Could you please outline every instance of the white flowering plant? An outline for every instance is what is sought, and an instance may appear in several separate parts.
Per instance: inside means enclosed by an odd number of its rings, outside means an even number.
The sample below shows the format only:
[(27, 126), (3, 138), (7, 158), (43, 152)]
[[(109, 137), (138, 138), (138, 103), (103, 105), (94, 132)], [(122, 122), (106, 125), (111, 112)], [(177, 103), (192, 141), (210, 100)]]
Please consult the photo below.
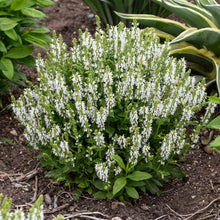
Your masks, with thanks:
[(30, 210), (26, 213), (23, 210), (19, 209), (18, 209), (13, 212), (11, 210), (12, 200), (7, 198), (5, 196), (3, 200), (3, 194), (0, 194), (0, 219), (5, 220), (43, 220), (44, 218), (42, 202), (43, 200), (43, 196), (41, 195)]
[[(177, 163), (186, 152), (188, 148), (186, 128), (189, 124), (194, 124), (194, 130), (190, 137), (196, 142), (199, 130), (208, 119), (214, 108), (214, 104), (206, 102), (206, 95), (204, 82), (196, 84), (195, 79), (186, 72), (186, 65), (184, 60), (178, 61), (169, 54), (169, 43), (160, 44), (158, 38), (152, 33), (146, 37), (146, 29), (141, 31), (135, 23), (132, 28), (127, 28), (121, 23), (117, 26), (108, 26), (105, 32), (101, 29), (99, 20), (97, 20), (97, 30), (94, 38), (86, 31), (80, 34), (79, 42), (74, 38), (71, 51), (67, 50), (66, 44), (62, 42), (62, 37), (57, 38), (55, 34), (51, 46), (51, 50), (48, 54), (48, 60), (43, 60), (39, 55), (37, 68), (39, 75), (39, 84), (25, 90), (24, 94), (16, 101), (13, 97), (13, 109), (17, 118), (25, 128), (25, 136), (31, 147), (42, 150), (43, 164), (48, 166), (52, 170), (46, 175), (58, 181), (65, 181), (67, 185), (74, 184), (98, 198), (128, 197), (139, 198), (140, 191), (158, 193), (163, 181), (168, 181), (172, 176), (182, 177), (183, 173), (176, 169)], [(194, 122), (194, 116), (200, 109), (207, 105), (207, 112), (201, 120), (200, 124)]]

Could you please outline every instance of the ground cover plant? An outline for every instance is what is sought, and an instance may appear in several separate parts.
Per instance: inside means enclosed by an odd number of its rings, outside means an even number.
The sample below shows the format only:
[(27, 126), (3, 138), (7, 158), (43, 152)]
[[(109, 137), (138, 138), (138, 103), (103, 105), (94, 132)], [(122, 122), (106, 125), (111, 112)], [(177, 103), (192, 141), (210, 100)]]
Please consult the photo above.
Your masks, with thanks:
[(185, 57), (187, 61), (187, 65), (193, 70), (199, 80), (202, 76), (207, 78), (207, 85), (213, 85), (216, 81), (218, 92), (220, 93), (220, 42), (220, 6), (216, 1), (212, 0), (208, 1), (204, 0), (194, 0), (195, 4), (189, 2), (185, 0), (175, 1), (177, 0), (152, 0), (155, 2), (166, 8), (180, 18), (184, 23), (163, 18), (149, 14), (144, 15), (142, 14), (128, 14), (116, 13), (124, 19), (137, 19), (140, 23), (149, 27), (153, 27), (161, 39), (168, 38), (171, 40), (171, 54), (177, 58)]
[[(176, 170), (175, 166), (182, 155), (188, 149), (186, 128), (192, 121), (193, 116), (206, 104), (206, 96), (204, 82), (196, 84), (195, 79), (187, 73), (184, 59), (179, 61), (169, 56), (169, 47), (168, 43), (161, 45), (158, 38), (153, 34), (146, 37), (146, 30), (141, 30), (135, 24), (130, 30), (121, 23), (117, 26), (107, 27), (107, 33), (101, 30), (99, 24), (94, 39), (87, 31), (80, 36), (80, 44), (74, 39), (71, 54), (67, 53), (66, 46), (62, 41), (62, 36), (58, 39), (54, 36), (48, 60), (44, 61), (39, 57), (37, 66), (40, 84), (32, 89), (27, 89), (18, 101), (13, 100), (13, 109), (18, 119), (25, 128), (25, 136), (32, 148), (42, 150), (43, 164), (49, 166), (51, 170), (47, 175), (59, 181), (66, 181), (66, 184), (74, 184), (99, 198), (126, 197), (139, 198), (139, 190), (159, 193), (159, 187), (173, 176), (183, 177), (182, 172)], [(215, 104), (209, 103), (206, 113), (202, 118), (200, 124), (195, 126), (191, 139), (196, 142), (200, 128), (206, 123), (214, 109)]]
[[(0, 92), (10, 92), (11, 88), (18, 85), (21, 86), (25, 86), (26, 77), (23, 73), (19, 71), (18, 64), (26, 65), (34, 67), (35, 65), (35, 58), (31, 54), (35, 48), (30, 44), (35, 45), (41, 47), (46, 48), (50, 41), (50, 37), (45, 34), (49, 32), (49, 29), (42, 27), (38, 27), (41, 23), (39, 19), (46, 18), (45, 12), (40, 9), (54, 4), (51, 0), (2, 0), (0, 3)], [(0, 105), (1, 107), (1, 100)]]

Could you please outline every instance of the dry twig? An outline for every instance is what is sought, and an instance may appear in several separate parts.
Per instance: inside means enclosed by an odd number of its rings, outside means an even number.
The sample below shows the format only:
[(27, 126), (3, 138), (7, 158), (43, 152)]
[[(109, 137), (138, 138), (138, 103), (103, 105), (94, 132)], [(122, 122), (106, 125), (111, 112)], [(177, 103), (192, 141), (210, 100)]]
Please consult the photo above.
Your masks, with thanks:
[[(108, 220), (110, 217), (107, 215), (102, 214), (104, 213), (96, 212), (81, 212), (83, 213), (69, 214), (64, 215), (64, 218), (62, 219), (68, 219), (76, 217), (80, 217), (89, 219), (100, 220)], [(99, 218), (92, 216), (89, 215), (100, 215), (107, 218), (108, 219)]]
[(185, 220), (189, 220), (190, 219), (197, 214), (202, 212), (204, 211), (211, 206), (211, 205), (219, 200), (220, 200), (220, 197), (217, 198), (212, 201), (206, 206), (203, 208), (198, 210), (194, 213), (183, 215), (176, 212), (167, 204), (166, 205), (174, 214), (182, 218), (185, 217), (186, 217)]
[(67, 204), (64, 204), (58, 207), (51, 210), (44, 210), (44, 214), (52, 214), (65, 208), (69, 206), (69, 203), (65, 203)]

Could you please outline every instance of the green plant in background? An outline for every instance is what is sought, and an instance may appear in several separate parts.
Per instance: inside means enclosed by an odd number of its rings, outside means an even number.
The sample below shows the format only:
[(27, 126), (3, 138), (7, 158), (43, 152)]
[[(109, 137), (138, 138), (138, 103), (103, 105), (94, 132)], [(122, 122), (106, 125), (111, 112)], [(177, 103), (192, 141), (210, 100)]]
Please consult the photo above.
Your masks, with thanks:
[(26, 80), (25, 75), (18, 70), (18, 64), (30, 66), (35, 66), (35, 59), (31, 55), (35, 47), (29, 45), (32, 44), (46, 49), (46, 45), (50, 42), (51, 38), (45, 34), (50, 31), (46, 28), (37, 26), (42, 22), (38, 20), (46, 17), (45, 13), (40, 8), (49, 6), (55, 3), (49, 0), (1, 0), (0, 3), (0, 92), (6, 93), (10, 92), (11, 88), (18, 85), (23, 86), (26, 84), (21, 80)]
[(170, 13), (164, 7), (159, 5), (159, 4), (153, 2), (153, 0), (100, 0), (83, 0), (90, 8), (93, 12), (94, 14), (98, 15), (105, 24), (113, 25), (117, 25), (120, 21), (122, 21), (127, 25), (131, 25), (129, 24), (131, 23), (124, 19), (122, 19), (113, 12), (116, 11), (126, 13), (147, 13), (157, 15), (163, 17), (167, 17)]
[(30, 212), (26, 213), (18, 208), (16, 211), (12, 212), (11, 211), (12, 200), (5, 197), (3, 200), (3, 196), (4, 195), (0, 194), (0, 219), (9, 220), (31, 220), (37, 219), (38, 220), (42, 220), (44, 219), (42, 203), (43, 201), (43, 196), (41, 195), (29, 211)]
[[(214, 119), (206, 126), (207, 128), (216, 129), (220, 129), (220, 115), (218, 116)], [(215, 140), (210, 143), (209, 142), (209, 146), (216, 150), (216, 151), (220, 153), (220, 136), (218, 136)], [(220, 104), (220, 98), (218, 97), (209, 97), (210, 101), (211, 101), (217, 104)]]
[(156, 34), (162, 38), (170, 38), (171, 54), (178, 58), (185, 57), (187, 61), (187, 65), (198, 75), (198, 80), (204, 75), (208, 80), (206, 85), (212, 84), (215, 80), (219, 94), (220, 94), (220, 23), (220, 5), (213, 0), (195, 0), (195, 5), (185, 0), (152, 0), (156, 3), (164, 7), (179, 17), (185, 24), (175, 21), (148, 14), (144, 15), (116, 13), (121, 17), (125, 19), (135, 19), (139, 22), (149, 27), (154, 27)]
[[(9, 199), (6, 197), (5, 196), (3, 200), (3, 194), (0, 194), (0, 219), (5, 220), (44, 220), (43, 205), (42, 206), (43, 201), (43, 197), (41, 194), (39, 197), (32, 207), (31, 207), (29, 211), (24, 212), (23, 210), (18, 209), (13, 212), (11, 211), (12, 199)], [(60, 220), (64, 219), (63, 215), (58, 217), (53, 219), (54, 220)]]
[[(17, 118), (25, 128), (25, 136), (32, 148), (43, 150), (39, 157), (43, 157), (42, 164), (47, 166), (52, 170), (46, 175), (58, 181), (66, 181), (66, 185), (73, 184), (98, 198), (128, 197), (139, 198), (139, 191), (148, 191), (159, 194), (161, 185), (173, 176), (182, 177), (183, 172), (176, 170), (177, 163), (188, 149), (186, 127), (192, 123), (192, 116), (207, 104), (204, 82), (196, 84), (195, 78), (188, 75), (184, 59), (178, 61), (170, 56), (168, 43), (162, 45), (154, 34), (146, 35), (147, 30), (141, 30), (136, 25), (128, 29), (121, 23), (117, 26), (107, 27), (106, 33), (100, 29), (99, 23), (94, 39), (87, 31), (80, 34), (79, 45), (74, 38), (71, 55), (67, 51), (66, 46), (62, 41), (62, 36), (58, 39), (54, 35), (48, 60), (44, 61), (39, 57), (37, 64), (40, 84), (33, 87), (33, 89), (27, 88), (24, 93), (17, 101), (13, 98), (13, 109)], [(202, 117), (200, 125), (196, 124), (191, 138), (196, 142), (199, 130), (210, 116), (215, 105), (209, 102), (206, 114)]]

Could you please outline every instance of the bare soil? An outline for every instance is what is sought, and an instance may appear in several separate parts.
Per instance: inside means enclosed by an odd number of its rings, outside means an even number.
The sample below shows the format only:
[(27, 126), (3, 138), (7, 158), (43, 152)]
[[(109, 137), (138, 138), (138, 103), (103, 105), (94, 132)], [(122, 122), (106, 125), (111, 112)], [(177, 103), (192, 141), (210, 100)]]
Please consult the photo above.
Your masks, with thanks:
[[(36, 157), (39, 152), (28, 149), (23, 136), (23, 128), (19, 126), (13, 115), (12, 110), (7, 108), (11, 101), (9, 96), (3, 96), (3, 103), (6, 108), (0, 111), (0, 193), (13, 199), (12, 207), (25, 209), (29, 208), (40, 194), (44, 194), (44, 199), (45, 219), (52, 219), (60, 214), (66, 214), (77, 215), (71, 219), (104, 219), (125, 220), (182, 219), (216, 219), (220, 220), (220, 158), (219, 154), (208, 154), (203, 149), (203, 145), (199, 142), (196, 147), (190, 150), (188, 155), (183, 163), (181, 163), (181, 169), (187, 174), (187, 178), (179, 179), (174, 179), (170, 182), (165, 184), (163, 188), (160, 196), (149, 194), (142, 194), (139, 200), (130, 199), (122, 203), (116, 200), (101, 200), (93, 198), (86, 194), (82, 195), (77, 201), (73, 197), (73, 187), (66, 187), (61, 184), (56, 183), (45, 177), (47, 170), (41, 167), (40, 162)], [(43, 23), (44, 26), (52, 30), (56, 30), (57, 34), (62, 34), (64, 41), (71, 47), (73, 37), (78, 37), (78, 28), (85, 30), (86, 27), (91, 33), (95, 33), (95, 20), (89, 8), (80, 0), (60, 0), (53, 6), (46, 9), (48, 18)], [(28, 80), (36, 83), (37, 75), (36, 70), (32, 68), (22, 67), (20, 68), (27, 76)], [(13, 94), (17, 97), (22, 94), (23, 88), (17, 88), (13, 90)], [(34, 57), (40, 51), (43, 57), (46, 57), (46, 52), (38, 48), (34, 51)], [(220, 131), (214, 131), (214, 137), (220, 134)], [(201, 134), (208, 136), (210, 132), (206, 131)], [(4, 142), (4, 139), (10, 139), (11, 143)]]

